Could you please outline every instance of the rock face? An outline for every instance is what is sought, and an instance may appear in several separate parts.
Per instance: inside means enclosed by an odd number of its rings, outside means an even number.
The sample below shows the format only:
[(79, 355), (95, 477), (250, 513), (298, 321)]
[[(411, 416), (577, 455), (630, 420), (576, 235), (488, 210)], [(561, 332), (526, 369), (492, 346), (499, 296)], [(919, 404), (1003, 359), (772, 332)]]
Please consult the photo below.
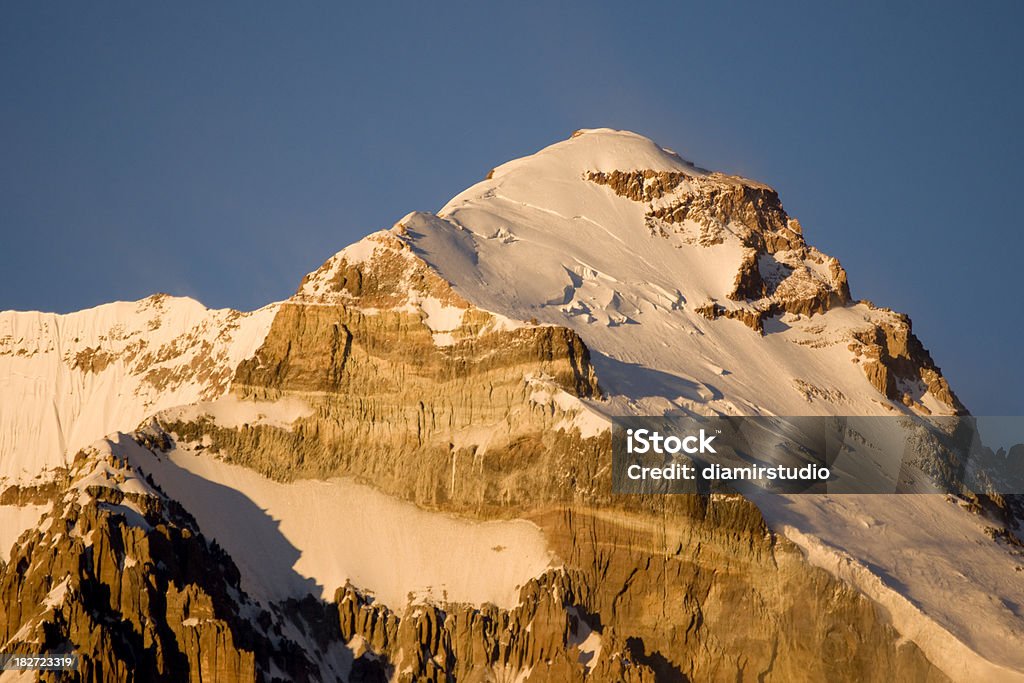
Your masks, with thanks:
[[(754, 506), (738, 496), (639, 498), (618, 505), (516, 506), (542, 526), (563, 563), (522, 586), (518, 607), (505, 610), (490, 605), (436, 604), (381, 605), (351, 584), (339, 589), (330, 603), (308, 598), (264, 607), (243, 593), (234, 563), (135, 462), (131, 454), (145, 448), (157, 454), (172, 446), (166, 434), (150, 430), (82, 454), (59, 486), (52, 511), (39, 530), (27, 532), (10, 562), (0, 569), (0, 623), (7, 646), (51, 653), (74, 651), (83, 658), (75, 680), (301, 681), (305, 680), (428, 681), (520, 679), (542, 681), (767, 680), (821, 679), (834, 680), (945, 680), (912, 643), (900, 637), (873, 604), (822, 570), (810, 568), (795, 547), (768, 531)], [(344, 665), (331, 669), (318, 656), (334, 650)]]
[(399, 231), (375, 235), (357, 250), (343, 252), (306, 278), (296, 297), (283, 304), (259, 352), (240, 366), (232, 390), (241, 400), (301, 400), (312, 406), (311, 414), (288, 425), (225, 425), (214, 419), (157, 418), (162, 428), (183, 442), (208, 444), (206, 450), (275, 478), (353, 476), (422, 507), (489, 519), (512, 516), (534, 520), (548, 538), (560, 565), (523, 586), (516, 609), (446, 604), (382, 605), (366, 597), (359, 586), (343, 586), (329, 605), (310, 599), (293, 609), (352, 649), (353, 670), (365, 680), (494, 680), (527, 673), (527, 680), (732, 680), (742, 678), (869, 680), (883, 671), (921, 680), (944, 679), (912, 643), (904, 641), (872, 604), (821, 570), (812, 569), (793, 546), (769, 532), (754, 505), (738, 497), (624, 498), (611, 496), (609, 431), (589, 429), (583, 400), (600, 394), (586, 347), (571, 330), (551, 326), (515, 325), (466, 302), (409, 250)]
[[(594, 472), (593, 452), (555, 426), (581, 420), (599, 421), (579, 400), (600, 395), (588, 351), (575, 333), (564, 328), (515, 323), (469, 305), (392, 234), (372, 236), (364, 261), (344, 252), (307, 278), (297, 295), (282, 305), (260, 350), (239, 366), (231, 391), (241, 399), (298, 399), (312, 406), (312, 414), (285, 429), (264, 425), (242, 430), (164, 421), (164, 427), (186, 438), (209, 438), (214, 448), (274, 479), (352, 475), (420, 504), (472, 508), (507, 505), (526, 494), (524, 487), (540, 483), (554, 490), (563, 483), (548, 476), (557, 460), (575, 457), (590, 463), (583, 472)], [(453, 471), (482, 470), (494, 477), (453, 476)], [(403, 465), (410, 462), (420, 463), (412, 472)]]
[[(0, 569), (0, 633), (9, 651), (43, 653), (75, 652), (81, 658), (78, 670), (68, 678), (51, 677), (55, 680), (106, 681), (220, 681), (271, 680), (270, 672), (280, 672), (280, 680), (317, 680), (307, 654), (280, 634), (280, 623), (245, 597), (240, 591), (238, 569), (220, 548), (203, 537), (190, 515), (114, 452), (81, 452), (51, 501), (54, 506), (39, 528), (25, 532), (9, 562)], [(148, 438), (151, 448), (160, 445)]]
[[(821, 571), (808, 571), (798, 551), (765, 532), (755, 510), (743, 501), (698, 502), (693, 500), (666, 513), (687, 523), (643, 529), (647, 516), (622, 515), (618, 520), (584, 511), (561, 510), (549, 520), (572, 566), (540, 577), (523, 588), (520, 606), (511, 611), (483, 608), (417, 606), (401, 616), (363, 601), (351, 586), (339, 590), (336, 599), (343, 636), (349, 641), (357, 635), (368, 651), (392, 661), (402, 680), (486, 680), (484, 672), (529, 672), (528, 680), (773, 680), (884, 680), (881, 669), (906, 680), (944, 680), (909, 642), (899, 643), (891, 627), (879, 623), (875, 607)], [(732, 539), (726, 542), (720, 531), (732, 525)], [(762, 531), (756, 542), (749, 532)]]
[(871, 329), (865, 330), (857, 334), (851, 348), (858, 357), (863, 356), (862, 366), (871, 384), (887, 397), (911, 406), (918, 405), (921, 397), (926, 391), (954, 409), (956, 414), (965, 415), (967, 410), (955, 395), (928, 352), (912, 331), (910, 317), (885, 309), (881, 309), (889, 318)]
[(584, 636), (592, 631), (573, 605), (579, 599), (565, 573), (551, 572), (524, 586), (520, 606), (509, 612), (487, 605), (481, 608), (455, 605), (442, 607), (421, 605), (398, 617), (387, 608), (369, 603), (350, 585), (339, 590), (335, 599), (339, 633), (344, 640), (359, 642), (363, 651), (356, 661), (389, 662), (397, 681), (498, 680), (525, 676), (525, 680), (596, 681), (655, 681), (654, 670), (640, 661), (644, 653), (636, 653), (609, 633), (594, 649), (583, 645)]

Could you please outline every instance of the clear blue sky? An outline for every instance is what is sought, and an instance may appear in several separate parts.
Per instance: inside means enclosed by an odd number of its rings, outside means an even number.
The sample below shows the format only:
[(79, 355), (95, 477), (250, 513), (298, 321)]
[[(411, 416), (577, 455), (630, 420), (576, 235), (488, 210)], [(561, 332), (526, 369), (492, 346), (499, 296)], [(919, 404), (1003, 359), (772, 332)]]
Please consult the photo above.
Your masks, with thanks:
[(6, 3), (0, 9), (0, 308), (70, 310), (162, 291), (195, 297), (209, 305), (249, 309), (292, 294), (302, 276), (341, 247), (415, 209), (433, 210), (498, 164), (564, 138), (575, 128), (606, 126), (639, 131), (706, 167), (747, 175), (774, 185), (813, 243), (848, 267), (854, 295), (912, 314), (916, 329), (970, 409), (979, 414), (1024, 414), (1021, 294), (1024, 86), (1024, 9), (1021, 3), (500, 3)]

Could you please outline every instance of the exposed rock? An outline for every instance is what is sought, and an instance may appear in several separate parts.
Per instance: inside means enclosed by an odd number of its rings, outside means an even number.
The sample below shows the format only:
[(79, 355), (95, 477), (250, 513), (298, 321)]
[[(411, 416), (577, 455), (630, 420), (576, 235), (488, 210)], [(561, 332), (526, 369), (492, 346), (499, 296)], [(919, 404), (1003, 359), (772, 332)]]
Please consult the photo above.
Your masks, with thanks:
[(574, 606), (581, 599), (571, 580), (564, 572), (552, 571), (532, 581), (522, 589), (520, 606), (506, 612), (488, 604), (479, 608), (463, 605), (418, 605), (411, 607), (401, 616), (397, 616), (386, 607), (369, 603), (351, 585), (338, 590), (335, 599), (342, 637), (349, 642), (359, 637), (366, 644), (368, 650), (361, 656), (372, 662), (388, 661), (397, 681), (499, 680), (521, 676), (528, 681), (654, 681), (654, 671), (640, 662), (610, 628), (600, 637), (601, 645), (598, 654), (581, 652), (579, 634), (591, 631)]
[(809, 402), (816, 400), (821, 400), (832, 403), (839, 402), (845, 398), (842, 392), (837, 389), (831, 388), (824, 388), (802, 379), (797, 378), (793, 380), (794, 388), (803, 395), (805, 399)]
[[(272, 670), (292, 681), (316, 680), (313, 665), (291, 640), (272, 636), (273, 618), (248, 601), (240, 589), (238, 569), (220, 548), (203, 537), (187, 512), (147, 483), (143, 475), (112, 454), (81, 454), (50, 500), (54, 506), (38, 530), (26, 532), (9, 563), (0, 569), (0, 632), (7, 651), (47, 654), (74, 652), (80, 657), (78, 670), (65, 678), (49, 673), (46, 680), (109, 681), (270, 681)], [(130, 490), (145, 489), (146, 493), (126, 492), (117, 487), (127, 480), (135, 481)]]
[[(736, 272), (733, 290), (726, 296), (735, 302), (750, 302), (746, 307), (752, 314), (742, 317), (752, 329), (760, 330), (761, 325), (753, 320), (785, 312), (804, 315), (813, 315), (847, 303), (851, 300), (846, 274), (837, 260), (822, 254), (805, 242), (801, 225), (786, 214), (776, 192), (768, 186), (738, 177), (715, 173), (706, 175), (644, 170), (638, 171), (588, 172), (584, 178), (601, 185), (605, 185), (621, 196), (646, 204), (647, 223), (652, 233), (667, 238), (671, 231), (682, 235), (686, 241), (708, 247), (721, 243), (728, 237), (738, 239), (744, 250)], [(700, 234), (696, 238), (686, 237), (689, 223), (698, 226)]]
[(694, 311), (708, 320), (715, 320), (721, 317), (739, 321), (759, 334), (764, 334), (764, 322), (766, 318), (776, 313), (771, 310), (754, 310), (747, 308), (728, 308), (714, 301), (709, 301), (695, 307)]
[(79, 369), (85, 372), (97, 373), (101, 372), (112, 362), (116, 360), (117, 356), (98, 347), (89, 347), (75, 354), (72, 369)]
[(757, 250), (748, 248), (744, 251), (744, 255), (735, 279), (733, 291), (727, 296), (734, 301), (755, 300), (763, 298), (770, 294), (768, 285), (763, 278), (760, 271), (759, 254)]
[(52, 478), (37, 485), (11, 485), (4, 489), (0, 496), (0, 505), (17, 505), (17, 506), (46, 504), (52, 500), (59, 490), (59, 482), (65, 480), (67, 476), (66, 472), (61, 470), (50, 473)]
[[(424, 505), (507, 506), (520, 499), (540, 479), (544, 490), (557, 490), (566, 483), (542, 473), (554, 471), (553, 461), (577, 461), (585, 478), (597, 468), (597, 459), (570, 424), (582, 415), (591, 415), (578, 399), (600, 395), (587, 348), (575, 333), (565, 328), (511, 322), (469, 305), (396, 240), (389, 237), (367, 261), (332, 260), (306, 280), (298, 295), (281, 306), (263, 345), (252, 360), (240, 364), (231, 390), (242, 399), (296, 397), (314, 407), (313, 414), (286, 429), (263, 425), (238, 429), (181, 423), (161, 418), (165, 428), (187, 439), (207, 436), (214, 449), (275, 479), (350, 474)], [(466, 476), (452, 482), (455, 463), (466, 470), (490, 472), (494, 477)], [(414, 473), (402, 466), (410, 461), (421, 463)]]
[(906, 393), (905, 387), (918, 382), (937, 400), (949, 406), (959, 415), (967, 414), (967, 410), (952, 391), (928, 352), (913, 333), (911, 321), (908, 316), (885, 309), (876, 309), (881, 316), (878, 324), (855, 334), (856, 342), (852, 349), (858, 357), (863, 357), (862, 367), (870, 383), (888, 398), (902, 401), (909, 400), (911, 405), (915, 405), (915, 398)]
[(739, 228), (738, 235), (745, 245), (770, 253), (806, 247), (799, 224), (790, 220), (783, 209), (777, 193), (768, 186), (741, 178), (718, 173), (703, 175), (643, 170), (639, 171), (588, 172), (585, 176), (589, 181), (608, 186), (618, 194), (638, 202), (650, 203), (649, 215), (668, 224), (679, 224), (689, 221), (717, 230), (733, 227)]

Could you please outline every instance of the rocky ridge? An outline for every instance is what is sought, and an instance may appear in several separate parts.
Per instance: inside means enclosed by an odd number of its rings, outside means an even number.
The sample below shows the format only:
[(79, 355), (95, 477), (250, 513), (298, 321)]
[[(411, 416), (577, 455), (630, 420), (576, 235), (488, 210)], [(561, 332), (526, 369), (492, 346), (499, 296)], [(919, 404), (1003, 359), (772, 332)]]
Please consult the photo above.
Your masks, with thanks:
[[(645, 206), (645, 221), (652, 234), (667, 238), (670, 232), (678, 233), (687, 244), (707, 247), (722, 243), (728, 233), (738, 239), (745, 248), (728, 299), (743, 304), (738, 306), (709, 301), (694, 307), (697, 313), (711, 320), (721, 317), (738, 320), (764, 335), (765, 320), (786, 313), (809, 316), (852, 303), (847, 275), (837, 259), (825, 255), (805, 242), (800, 223), (787, 215), (776, 192), (768, 186), (736, 176), (712, 173), (703, 176), (684, 172), (647, 170), (639, 171), (586, 172), (585, 178)], [(919, 401), (926, 390), (959, 415), (966, 411), (919, 340), (913, 334), (909, 316), (882, 309), (887, 316), (872, 327), (854, 332), (850, 347), (857, 357), (865, 356), (861, 366), (871, 384), (886, 397), (930, 413)]]
[(252, 313), (229, 310), (211, 310), (190, 299), (158, 294), (137, 302), (120, 302), (66, 315), (10, 311), (0, 312), (0, 375), (5, 383), (0, 399), (0, 479), (12, 484), (30, 482), (41, 470), (64, 467), (78, 450), (114, 431), (133, 428), (156, 411), (173, 406), (223, 396), (239, 362), (253, 354), (274, 314), (273, 305)]
[[(238, 569), (216, 543), (204, 538), (192, 517), (177, 502), (165, 497), (150, 477), (130, 464), (117, 443), (79, 453), (51, 500), (52, 508), (39, 527), (24, 533), (9, 561), (0, 568), (0, 634), (6, 651), (45, 654), (73, 652), (80, 656), (80, 667), (69, 676), (46, 674), (43, 679), (92, 681), (319, 680), (321, 674), (310, 654), (282, 634), (280, 620), (248, 599), (240, 590)], [(160, 447), (152, 435), (139, 435), (130, 448)]]

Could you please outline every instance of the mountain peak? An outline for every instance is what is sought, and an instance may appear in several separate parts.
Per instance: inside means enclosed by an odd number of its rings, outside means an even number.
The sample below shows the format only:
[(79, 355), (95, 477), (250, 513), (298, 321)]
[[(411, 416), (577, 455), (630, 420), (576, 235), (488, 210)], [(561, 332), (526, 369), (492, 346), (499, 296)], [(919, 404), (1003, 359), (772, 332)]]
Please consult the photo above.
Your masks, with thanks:
[(487, 180), (499, 180), (505, 175), (525, 173), (546, 178), (562, 177), (577, 178), (586, 171), (645, 170), (680, 172), (692, 175), (703, 175), (702, 171), (672, 151), (661, 147), (650, 139), (636, 133), (606, 128), (577, 130), (570, 138), (553, 144), (531, 155), (505, 163), (495, 168)]
[[(420, 297), (451, 288), (445, 296), (512, 321), (570, 328), (593, 350), (598, 375), (612, 396), (609, 412), (675, 412), (734, 414), (869, 414), (902, 411), (946, 414), (963, 410), (904, 317), (853, 300), (840, 262), (809, 245), (799, 222), (786, 213), (777, 193), (767, 185), (735, 176), (701, 170), (647, 138), (628, 131), (597, 129), (577, 133), (536, 153), (498, 166), (485, 180), (461, 192), (436, 213), (411, 212), (395, 225), (343, 250), (303, 282), (300, 298), (335, 292), (335, 284), (391, 282), (388, 270), (414, 276), (421, 285), (392, 288), (389, 302), (416, 309)], [(649, 386), (634, 381), (638, 367), (659, 369)], [(812, 368), (827, 366), (811, 382)], [(363, 296), (361, 306), (378, 306)]]

